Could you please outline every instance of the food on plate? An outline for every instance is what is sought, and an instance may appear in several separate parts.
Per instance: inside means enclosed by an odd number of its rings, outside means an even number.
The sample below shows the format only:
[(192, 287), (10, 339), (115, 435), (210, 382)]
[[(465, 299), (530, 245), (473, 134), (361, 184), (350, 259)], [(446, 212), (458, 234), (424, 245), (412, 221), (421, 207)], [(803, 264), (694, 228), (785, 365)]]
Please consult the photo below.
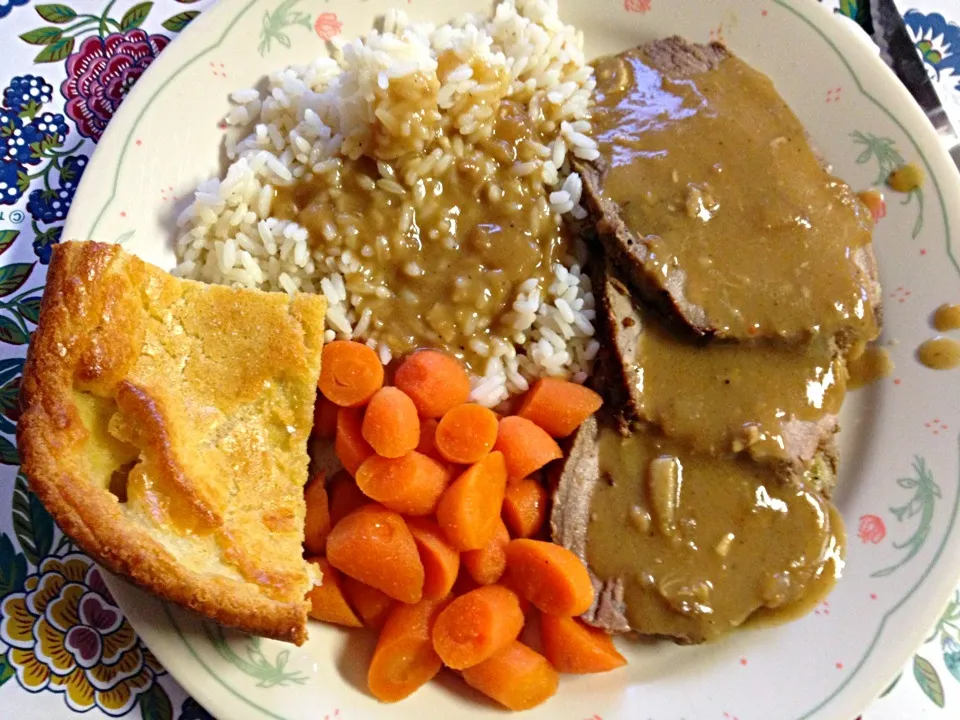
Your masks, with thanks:
[(306, 639), (307, 592), (320, 574), (302, 558), (308, 457), (306, 450), (320, 368), (325, 299), (318, 295), (266, 293), (179, 280), (112, 245), (89, 242), (66, 242), (54, 248), (38, 325), (28, 352), (21, 394), (23, 409), (18, 425), (18, 447), (32, 488), (65, 532), (100, 564), (161, 596), (229, 626), (301, 644)]
[(463, 677), (467, 684), (495, 700), (510, 710), (517, 711), (530, 709), (544, 702), (556, 693), (559, 683), (558, 673), (544, 657), (519, 641), (515, 641), (490, 658), (463, 671)]

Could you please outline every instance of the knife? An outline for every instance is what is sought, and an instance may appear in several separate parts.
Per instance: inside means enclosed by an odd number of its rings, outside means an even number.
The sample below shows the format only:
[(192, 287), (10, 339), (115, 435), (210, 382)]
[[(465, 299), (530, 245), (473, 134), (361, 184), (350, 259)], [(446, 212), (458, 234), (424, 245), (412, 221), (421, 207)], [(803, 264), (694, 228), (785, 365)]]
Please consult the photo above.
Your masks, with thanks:
[(921, 59), (902, 17), (893, 0), (866, 0), (858, 4), (854, 19), (879, 47), (882, 59), (895, 73), (923, 110), (938, 133), (945, 147), (956, 165), (960, 169), (960, 138), (944, 108), (942, 103)]

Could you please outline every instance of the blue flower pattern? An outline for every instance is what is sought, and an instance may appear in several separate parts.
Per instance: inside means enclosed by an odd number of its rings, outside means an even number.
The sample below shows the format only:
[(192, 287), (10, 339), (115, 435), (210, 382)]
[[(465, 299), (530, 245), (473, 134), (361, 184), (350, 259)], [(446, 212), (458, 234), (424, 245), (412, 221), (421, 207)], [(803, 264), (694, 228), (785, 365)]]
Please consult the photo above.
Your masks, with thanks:
[(926, 14), (916, 10), (910, 10), (905, 13), (904, 18), (911, 36), (922, 58), (932, 80), (954, 93), (960, 93), (960, 26), (945, 19), (943, 15), (935, 12)]

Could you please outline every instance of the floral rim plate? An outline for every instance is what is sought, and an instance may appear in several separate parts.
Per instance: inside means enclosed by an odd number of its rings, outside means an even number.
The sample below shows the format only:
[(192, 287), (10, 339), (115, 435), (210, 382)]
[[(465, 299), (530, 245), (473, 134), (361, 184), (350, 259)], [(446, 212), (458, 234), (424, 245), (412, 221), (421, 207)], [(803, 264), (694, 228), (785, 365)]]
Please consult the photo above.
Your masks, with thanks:
[[(588, 57), (617, 51), (658, 36), (680, 34), (696, 41), (719, 39), (771, 77), (839, 174), (860, 189), (879, 184), (892, 168), (905, 161), (920, 163), (928, 178), (921, 190), (892, 198), (874, 237), (884, 285), (886, 331), (883, 338), (897, 367), (892, 376), (852, 395), (844, 408), (843, 461), (836, 500), (846, 520), (850, 539), (846, 574), (829, 598), (802, 620), (784, 626), (742, 631), (717, 644), (693, 648), (621, 642), (630, 666), (602, 676), (565, 677), (557, 697), (528, 715), (539, 718), (680, 720), (851, 718), (885, 688), (943, 609), (960, 573), (960, 534), (955, 527), (960, 505), (960, 387), (955, 374), (930, 371), (915, 361), (914, 348), (933, 334), (928, 317), (937, 305), (960, 297), (960, 267), (953, 233), (960, 224), (960, 190), (957, 173), (919, 109), (858, 34), (809, 0), (602, 0), (564, 0), (560, 12), (585, 32)], [(218, 170), (228, 92), (251, 85), (272, 69), (311, 59), (336, 35), (357, 36), (391, 5), (387, 0), (238, 0), (221, 3), (203, 15), (161, 56), (127, 98), (97, 148), (68, 217), (64, 237), (115, 241), (161, 267), (173, 267), (173, 222), (193, 186)], [(380, 705), (363, 691), (369, 639), (315, 623), (304, 648), (228, 633), (113, 579), (110, 586), (133, 626), (183, 686), (218, 717), (264, 719), (471, 717), (489, 714), (494, 706), (468, 692), (451, 674), (395, 706)], [(442, 22), (459, 13), (488, 7), (477, 0), (414, 0), (404, 7), (414, 19)]]

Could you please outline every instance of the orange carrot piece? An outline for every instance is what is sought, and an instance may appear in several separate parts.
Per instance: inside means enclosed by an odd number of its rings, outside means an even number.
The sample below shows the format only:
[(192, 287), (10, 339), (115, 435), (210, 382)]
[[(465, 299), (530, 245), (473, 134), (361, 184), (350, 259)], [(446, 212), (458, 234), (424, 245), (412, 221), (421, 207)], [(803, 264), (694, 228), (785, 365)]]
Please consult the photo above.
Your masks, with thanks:
[(556, 693), (559, 683), (559, 677), (556, 671), (544, 657), (518, 641), (514, 641), (501, 651), (485, 661), (463, 671), (462, 675), (467, 684), (513, 711), (518, 711), (530, 709), (544, 702)]
[(321, 471), (309, 481), (305, 488), (304, 492), (306, 507), (304, 535), (304, 545), (309, 554), (316, 555), (321, 555), (325, 552), (326, 540), (331, 528), (330, 513), (324, 473)]
[(413, 536), (400, 515), (375, 504), (368, 504), (346, 516), (333, 527), (327, 541), (327, 559), (338, 570), (385, 593), (392, 598), (408, 603), (416, 603), (421, 599), (424, 579), (424, 571)]
[(341, 577), (341, 585), (344, 595), (363, 623), (363, 626), (377, 631), (381, 630), (389, 614), (397, 602), (381, 591), (345, 575)]
[(447, 489), (441, 498), (436, 511), (437, 520), (452, 544), (460, 550), (473, 550), (483, 548), (495, 535), (500, 514), (506, 482), (506, 470), (503, 455), (494, 451), (463, 472)]
[(321, 391), (328, 400), (341, 407), (356, 407), (365, 404), (383, 384), (384, 376), (384, 368), (376, 352), (364, 344), (351, 341), (333, 341), (323, 347), (321, 362), (321, 371), (318, 384)]
[(518, 416), (509, 416), (500, 420), (498, 434), (494, 449), (503, 453), (506, 463), (509, 480), (516, 480), (529, 476), (551, 461), (562, 457), (562, 451), (554, 439), (549, 436), (547, 432), (529, 420)]
[[(509, 572), (504, 572), (497, 584), (507, 588), (514, 592), (517, 596), (520, 604), (521, 610), (524, 614), (526, 618), (534, 609), (532, 605), (528, 599), (522, 595), (513, 580)], [(464, 594), (457, 591), (457, 585), (454, 589), (454, 594)], [(475, 583), (471, 577), (467, 574), (467, 579)]]
[(470, 403), (457, 406), (451, 409), (440, 419), (435, 436), (435, 444), (441, 455), (448, 461), (463, 464), (471, 464), (479, 461), (492, 450), (497, 438), (498, 430), (497, 416), (489, 409), (477, 404)]
[(514, 641), (523, 628), (524, 618), (517, 596), (510, 590), (498, 585), (489, 585), (472, 591), (453, 600), (438, 616), (432, 630), (433, 647), (446, 666), (460, 670), (473, 666), (487, 659)]
[(573, 382), (552, 378), (543, 378), (535, 382), (525, 395), (516, 415), (532, 421), (554, 438), (565, 438), (574, 432), (584, 421), (601, 407), (603, 400), (599, 394), (588, 388)]
[(367, 405), (362, 422), (362, 435), (378, 455), (389, 458), (398, 458), (415, 449), (419, 441), (420, 427), (416, 409), (411, 399), (404, 393), (395, 387), (383, 387), (374, 394)]
[(334, 447), (337, 456), (345, 468), (351, 475), (355, 475), (361, 464), (369, 457), (375, 454), (373, 449), (362, 436), (362, 410), (350, 408), (341, 408), (338, 414), (336, 435)]
[(422, 350), (409, 355), (397, 369), (394, 380), (395, 386), (405, 392), (413, 401), (420, 415), (427, 418), (439, 418), (452, 408), (467, 401), (470, 391), (469, 377), (461, 364), (454, 358), (441, 352), (432, 350)]
[(508, 482), (505, 492), (502, 516), (513, 537), (526, 538), (532, 537), (538, 533), (542, 527), (546, 517), (546, 511), (548, 498), (546, 490), (542, 484), (533, 478), (524, 478)]
[(566, 616), (580, 615), (588, 610), (594, 601), (594, 590), (587, 570), (582, 561), (570, 550), (550, 542), (527, 539), (511, 540), (506, 549), (508, 572), (514, 585), (524, 597), (544, 613)]
[(506, 558), (505, 549), (511, 538), (505, 524), (500, 520), (497, 525), (493, 539), (483, 548), (464, 552), (462, 558), (463, 563), (472, 578), (481, 585), (490, 585), (499, 581), (506, 569)]
[(435, 437), (438, 424), (438, 420), (434, 418), (426, 418), (420, 420), (420, 436), (416, 450), (422, 454), (442, 462), (447, 462), (440, 453), (436, 446)]
[(371, 693), (382, 702), (396, 702), (407, 697), (434, 677), (442, 667), (442, 662), (432, 646), (431, 631), (437, 616), (445, 604), (445, 600), (423, 600), (414, 605), (398, 604), (390, 613), (381, 631), (368, 672), (368, 686)]
[(363, 463), (356, 473), (356, 483), (363, 493), (391, 510), (407, 515), (428, 515), (433, 513), (450, 480), (446, 466), (413, 450), (400, 458), (391, 459), (373, 455)]
[(605, 672), (626, 665), (627, 661), (615, 648), (611, 635), (598, 628), (592, 628), (575, 618), (541, 614), (541, 638), (544, 654), (558, 672), (580, 674)]
[(460, 554), (450, 543), (437, 523), (433, 519), (416, 517), (407, 519), (407, 524), (415, 540), (424, 572), (423, 598), (434, 599), (447, 597), (457, 579), (461, 562)]
[(322, 585), (312, 587), (306, 595), (311, 604), (310, 616), (321, 621), (352, 627), (362, 627), (363, 624), (345, 598), (343, 592), (340, 574), (330, 564), (326, 559), (319, 557), (307, 559), (320, 567), (322, 574)]
[(357, 486), (355, 481), (346, 470), (340, 470), (333, 477), (328, 491), (329, 503), (329, 510), (331, 527), (335, 526), (342, 518), (364, 505), (368, 504), (370, 500)]
[(316, 437), (324, 439), (333, 439), (336, 434), (336, 428), (338, 411), (339, 407), (325, 398), (322, 394), (318, 393), (314, 409), (314, 418), (313, 427), (311, 433)]

